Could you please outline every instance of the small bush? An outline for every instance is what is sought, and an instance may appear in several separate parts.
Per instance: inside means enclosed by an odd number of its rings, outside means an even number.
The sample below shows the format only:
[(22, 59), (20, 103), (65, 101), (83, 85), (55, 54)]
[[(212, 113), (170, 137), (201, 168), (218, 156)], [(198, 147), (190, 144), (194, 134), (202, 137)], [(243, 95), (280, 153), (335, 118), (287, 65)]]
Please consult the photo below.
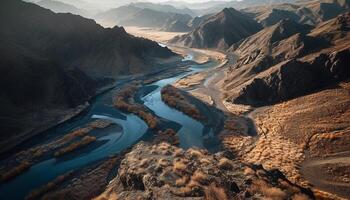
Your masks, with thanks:
[(185, 163), (181, 160), (179, 161), (174, 161), (173, 166), (173, 171), (178, 172), (183, 172), (185, 171), (187, 167)]
[(198, 170), (191, 176), (191, 180), (195, 181), (203, 185), (207, 185), (208, 183), (208, 176), (202, 172)]

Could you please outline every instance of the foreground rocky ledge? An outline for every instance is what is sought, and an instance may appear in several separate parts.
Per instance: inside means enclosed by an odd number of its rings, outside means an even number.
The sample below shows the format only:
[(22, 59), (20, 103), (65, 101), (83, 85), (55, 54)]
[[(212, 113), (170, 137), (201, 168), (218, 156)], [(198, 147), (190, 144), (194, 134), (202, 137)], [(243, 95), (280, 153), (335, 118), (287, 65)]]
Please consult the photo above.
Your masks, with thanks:
[(218, 199), (222, 200), (229, 199), (260, 199), (264, 198), (273, 199), (314, 199), (313, 194), (308, 190), (293, 184), (288, 180), (284, 176), (280, 171), (276, 170), (266, 171), (262, 166), (250, 165), (246, 165), (234, 159), (234, 156), (228, 152), (222, 152), (210, 155), (207, 151), (198, 149), (190, 149), (186, 151), (180, 148), (164, 143), (153, 145), (142, 142), (134, 146), (130, 153), (126, 154), (125, 158), (121, 163), (117, 177), (112, 180), (104, 193), (97, 197), (98, 200), (105, 199)]

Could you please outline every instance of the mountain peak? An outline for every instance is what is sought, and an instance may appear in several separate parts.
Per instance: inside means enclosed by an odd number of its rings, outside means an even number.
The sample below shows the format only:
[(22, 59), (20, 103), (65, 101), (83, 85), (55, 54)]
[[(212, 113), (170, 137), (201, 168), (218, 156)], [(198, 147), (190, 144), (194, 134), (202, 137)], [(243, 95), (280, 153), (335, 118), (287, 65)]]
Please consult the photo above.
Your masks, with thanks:
[(235, 43), (257, 32), (261, 29), (261, 25), (251, 18), (233, 8), (225, 8), (219, 13), (208, 18), (206, 21), (202, 22), (200, 26), (191, 32), (180, 37), (175, 38), (170, 42), (177, 43), (187, 46), (201, 48), (211, 48), (226, 49)]

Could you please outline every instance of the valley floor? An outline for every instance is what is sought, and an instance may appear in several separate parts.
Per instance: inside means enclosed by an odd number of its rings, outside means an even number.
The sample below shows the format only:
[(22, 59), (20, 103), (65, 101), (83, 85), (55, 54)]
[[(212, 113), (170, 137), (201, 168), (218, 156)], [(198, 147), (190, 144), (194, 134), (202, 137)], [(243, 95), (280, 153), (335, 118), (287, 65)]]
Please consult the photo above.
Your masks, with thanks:
[[(350, 196), (350, 180), (347, 169), (350, 165), (348, 161), (349, 143), (350, 96), (349, 83), (345, 82), (328, 89), (271, 106), (259, 108), (235, 104), (225, 101), (225, 92), (222, 90), (226, 74), (225, 70), (235, 62), (235, 56), (209, 50), (197, 50), (207, 55), (209, 59), (217, 59), (223, 61), (218, 66), (212, 69), (184, 77), (172, 85), (186, 91), (210, 105), (215, 106), (228, 115), (226, 122), (237, 127), (238, 131), (224, 130), (221, 138), (225, 147), (237, 153), (243, 162), (261, 164), (268, 169), (280, 169), (290, 179), (294, 182), (313, 189), (317, 197), (325, 197), (333, 199), (346, 198)], [(149, 37), (165, 44), (167, 37)], [(252, 136), (250, 129), (256, 128), (256, 136)], [(248, 124), (243, 118), (253, 120), (253, 124)], [(176, 51), (178, 47), (168, 46)], [(137, 33), (147, 38), (147, 34)], [(167, 33), (158, 33), (163, 36)], [(202, 57), (200, 61), (206, 61)]]
[[(142, 120), (130, 115), (124, 115), (114, 110), (114, 98), (122, 88), (116, 88), (114, 92), (98, 98), (98, 103), (91, 107), (87, 116), (89, 120), (81, 119), (83, 123), (71, 133), (61, 129), (62, 134), (53, 133), (54, 137), (47, 143), (41, 143), (18, 153), (3, 162), (0, 171), (7, 172), (7, 178), (12, 179), (22, 173), (29, 177), (34, 170), (28, 168), (26, 164), (37, 170), (41, 169), (42, 161), (53, 160), (50, 156), (55, 155), (57, 161), (52, 167), (60, 164), (68, 166), (82, 163), (78, 154), (82, 152), (82, 158), (86, 160), (87, 165), (74, 172), (69, 171), (57, 177), (49, 183), (34, 190), (26, 197), (34, 199), (41, 197), (49, 199), (54, 197), (91, 198), (101, 193), (108, 184), (107, 191), (101, 194), (100, 199), (113, 198), (119, 195), (126, 198), (134, 198), (138, 195), (149, 195), (144, 187), (148, 187), (168, 181), (179, 196), (206, 194), (212, 190), (219, 192), (224, 190), (214, 185), (206, 185), (208, 181), (201, 171), (196, 170), (195, 166), (202, 168), (203, 172), (214, 169), (224, 173), (233, 172), (227, 169), (237, 168), (234, 174), (227, 174), (237, 179), (236, 183), (247, 182), (246, 178), (252, 176), (254, 181), (250, 189), (244, 188), (252, 194), (262, 194), (273, 199), (293, 198), (305, 199), (309, 193), (297, 185), (312, 189), (316, 197), (325, 197), (333, 199), (340, 199), (350, 196), (349, 158), (350, 90), (349, 82), (342, 83), (315, 93), (277, 104), (258, 108), (233, 104), (227, 101), (223, 87), (227, 69), (236, 62), (236, 55), (227, 54), (222, 52), (173, 46), (166, 43), (169, 39), (181, 33), (160, 32), (146, 28), (127, 27), (126, 30), (135, 35), (152, 39), (185, 56), (182, 62), (185, 66), (173, 61), (171, 67), (143, 76), (129, 77), (126, 82), (140, 86), (134, 91), (125, 89), (124, 93), (126, 113), (131, 111), (146, 121), (155, 116), (160, 129), (150, 131)], [(234, 154), (234, 162), (224, 158), (222, 153), (212, 154), (204, 150), (185, 150), (161, 142), (179, 143), (191, 145), (197, 138), (203, 145), (212, 146), (217, 145)], [(196, 65), (193, 61), (199, 62), (204, 69), (182, 76), (182, 74), (191, 71), (189, 66)], [(167, 192), (169, 188), (165, 187), (155, 195), (170, 197)], [(155, 176), (153, 168), (147, 166), (161, 168), (165, 172)], [(142, 139), (152, 142), (148, 144), (140, 143), (134, 146), (134, 150), (129, 148)], [(273, 168), (282, 171), (286, 178), (273, 173)], [(271, 180), (277, 177), (277, 185), (264, 180), (268, 176)], [(9, 195), (14, 195), (10, 186), (4, 190)], [(185, 127), (187, 122), (193, 128), (184, 130), (178, 126)], [(167, 91), (159, 90), (168, 84), (172, 84)], [(206, 131), (206, 129), (218, 129), (218, 134)], [(105, 152), (121, 152), (106, 157)], [(174, 112), (178, 109), (192, 118)], [(207, 169), (206, 163), (218, 163)], [(183, 105), (176, 107), (175, 98)], [(193, 116), (203, 116), (209, 117), (198, 117), (198, 121), (193, 120)], [(70, 159), (80, 161), (66, 164)], [(15, 180), (12, 187), (20, 187)], [(137, 185), (144, 181), (151, 185)], [(131, 191), (122, 191), (126, 187), (131, 187)], [(119, 166), (123, 170), (116, 176)], [(23, 186), (27, 186), (25, 182), (18, 181)], [(161, 131), (163, 127), (170, 128), (165, 131)], [(186, 171), (186, 165), (193, 166)], [(246, 193), (238, 194), (245, 198)], [(78, 147), (82, 151), (74, 152)], [(241, 163), (251, 167), (242, 167)], [(140, 180), (140, 173), (145, 180)], [(168, 99), (164, 101), (164, 93)], [(174, 110), (167, 107), (173, 105)], [(95, 160), (91, 163), (92, 156)]]

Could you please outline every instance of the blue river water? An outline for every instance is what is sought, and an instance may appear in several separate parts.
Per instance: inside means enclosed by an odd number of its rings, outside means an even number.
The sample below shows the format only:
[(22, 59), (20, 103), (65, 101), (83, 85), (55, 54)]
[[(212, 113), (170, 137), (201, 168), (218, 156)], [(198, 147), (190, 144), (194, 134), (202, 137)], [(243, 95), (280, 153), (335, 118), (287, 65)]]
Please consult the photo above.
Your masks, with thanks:
[[(86, 149), (84, 148), (62, 158), (50, 158), (34, 165), (28, 170), (10, 181), (0, 185), (0, 199), (19, 200), (24, 198), (30, 191), (43, 185), (63, 174), (69, 171), (79, 169), (87, 166), (95, 162), (116, 154), (138, 142), (149, 134), (148, 128), (145, 122), (135, 115), (121, 112), (112, 106), (112, 97), (115, 90), (111, 90), (94, 99), (89, 109), (77, 117), (62, 124), (48, 131), (39, 138), (34, 139), (26, 145), (33, 146), (38, 145), (56, 139), (85, 124), (96, 119), (107, 119), (116, 124), (105, 129), (99, 130), (94, 130), (93, 133), (98, 139), (95, 143), (99, 144)], [(204, 135), (204, 128), (203, 124), (187, 116), (180, 112), (169, 107), (162, 102), (160, 91), (165, 85), (170, 84), (187, 75), (204, 70), (215, 65), (215, 60), (205, 64), (199, 65), (191, 65), (190, 71), (173, 77), (160, 80), (149, 85), (157, 86), (157, 88), (141, 98), (145, 106), (152, 110), (158, 116), (181, 125), (181, 127), (178, 131), (180, 146), (184, 148), (197, 147), (204, 148), (203, 139), (209, 135), (213, 135), (211, 131)], [(191, 60), (193, 57), (189, 55), (183, 60)]]

